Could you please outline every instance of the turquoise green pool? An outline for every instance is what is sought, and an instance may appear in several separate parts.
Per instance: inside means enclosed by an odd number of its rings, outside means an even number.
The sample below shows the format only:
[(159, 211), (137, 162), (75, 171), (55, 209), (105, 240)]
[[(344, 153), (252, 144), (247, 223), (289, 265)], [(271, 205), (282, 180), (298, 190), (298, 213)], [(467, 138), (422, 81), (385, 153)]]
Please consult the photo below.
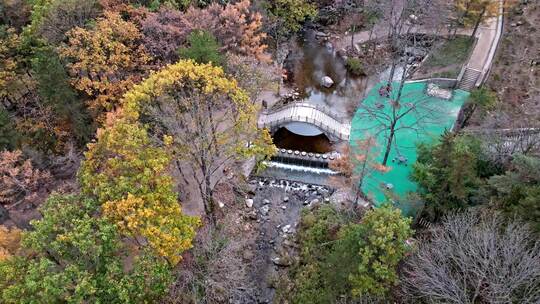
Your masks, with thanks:
[[(377, 206), (389, 201), (400, 207), (404, 213), (410, 215), (414, 212), (415, 206), (405, 200), (407, 193), (416, 191), (418, 185), (409, 178), (412, 167), (417, 158), (416, 149), (417, 144), (422, 142), (426, 143), (433, 142), (447, 129), (452, 129), (461, 107), (469, 96), (468, 92), (461, 90), (454, 90), (452, 100), (447, 100), (431, 97), (425, 94), (427, 83), (406, 83), (403, 89), (401, 101), (402, 106), (397, 113), (403, 113), (414, 104), (415, 111), (410, 111), (399, 120), (396, 127), (395, 141), (391, 146), (387, 164), (388, 172), (373, 171), (364, 178), (362, 189), (372, 200)], [(350, 142), (352, 147), (360, 140), (370, 136), (376, 139), (377, 145), (372, 151), (375, 162), (382, 163), (387, 143), (388, 128), (384, 127), (391, 121), (387, 117), (392, 116), (392, 108), (388, 103), (391, 98), (395, 98), (396, 92), (390, 92), (390, 98), (379, 96), (379, 89), (383, 84), (378, 84), (370, 92), (363, 102), (364, 107), (359, 108), (352, 121)], [(397, 87), (396, 83), (393, 87)]]

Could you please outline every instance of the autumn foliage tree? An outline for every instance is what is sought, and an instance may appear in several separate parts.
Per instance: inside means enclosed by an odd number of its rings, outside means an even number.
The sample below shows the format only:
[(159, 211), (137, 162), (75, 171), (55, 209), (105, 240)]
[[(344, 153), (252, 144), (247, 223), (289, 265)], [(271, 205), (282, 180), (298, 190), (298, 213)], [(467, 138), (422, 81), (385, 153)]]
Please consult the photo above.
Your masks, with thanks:
[(21, 59), (17, 51), (17, 48), (20, 43), (20, 37), (13, 28), (0, 27), (0, 100), (4, 101), (15, 102), (16, 92), (19, 86), (19, 82), (17, 80), (17, 72)]
[[(236, 160), (248, 158), (254, 156), (262, 160), (276, 151), (268, 132), (257, 129), (255, 120), (256, 108), (250, 101), (246, 93), (238, 87), (235, 81), (226, 78), (222, 69), (211, 65), (199, 65), (191, 61), (182, 60), (154, 74), (125, 96), (126, 111), (137, 111), (142, 108), (143, 117), (149, 124), (155, 139), (171, 152), (175, 158), (185, 163), (190, 169), (187, 173), (194, 179), (205, 203), (205, 210), (208, 215), (212, 214), (213, 204), (213, 189), (221, 178), (224, 166)], [(157, 154), (153, 152), (148, 156), (155, 160)]]
[(16, 254), (19, 249), (20, 245), (21, 235), (21, 230), (17, 228), (9, 228), (3, 225), (0, 225), (0, 262), (9, 258)]
[(46, 152), (57, 152), (62, 150), (67, 142), (74, 138), (83, 139), (89, 128), (84, 125), (82, 117), (83, 109), (75, 98), (75, 93), (69, 84), (65, 70), (53, 48), (42, 46), (28, 49), (26, 32), (22, 35), (17, 34), (13, 28), (0, 28), (0, 99), (3, 104), (2, 108), (10, 115), (13, 126), (21, 136), (19, 140), (22, 144), (29, 145), (38, 150)]
[(46, 42), (53, 44), (57, 44), (63, 41), (66, 37), (66, 33), (70, 30), (76, 27), (84, 27), (87, 22), (98, 16), (101, 12), (97, 0), (77, 1), (79, 0), (49, 0), (47, 1), (35, 1), (32, 12), (32, 22), (27, 30), (31, 31), (37, 36), (46, 40)]
[(164, 148), (156, 147), (150, 140), (146, 128), (137, 121), (139, 114), (137, 110), (140, 106), (135, 99), (141, 96), (136, 91), (128, 93), (123, 108), (109, 114), (105, 127), (97, 131), (97, 143), (90, 144), (79, 173), (79, 179), (84, 193), (97, 199), (103, 209), (103, 215), (116, 225), (122, 234), (129, 237), (142, 248), (146, 243), (159, 255), (165, 257), (174, 265), (181, 260), (180, 254), (191, 247), (191, 241), (199, 222), (197, 218), (185, 216), (182, 212), (173, 188), (172, 180), (167, 171), (171, 158)]
[(279, 37), (287, 36), (300, 30), (304, 21), (317, 15), (317, 6), (309, 1), (305, 0), (275, 0), (268, 3), (268, 8), (273, 25), (272, 27), (275, 39), (279, 40)]
[(367, 135), (365, 139), (357, 140), (353, 144), (344, 146), (340, 152), (340, 157), (330, 162), (329, 168), (341, 174), (337, 177), (332, 177), (332, 182), (336, 183), (337, 185), (351, 187), (355, 194), (355, 199), (358, 200), (362, 192), (362, 187), (366, 178), (377, 172), (388, 172), (390, 168), (380, 164), (376, 160), (378, 155), (376, 138)]
[(69, 62), (67, 66), (72, 77), (72, 82), (75, 88), (86, 95), (90, 99), (88, 103), (90, 110), (98, 120), (103, 121), (104, 117), (103, 113), (114, 109), (118, 105), (123, 94), (139, 81), (144, 73), (144, 68), (150, 58), (141, 44), (142, 35), (136, 25), (132, 22), (124, 21), (119, 13), (105, 12), (104, 17), (97, 19), (95, 25), (89, 28), (83, 28), (77, 27), (67, 33), (68, 43), (60, 47), (60, 55)]
[(470, 28), (474, 28), (470, 38), (474, 38), (480, 25), (488, 19), (499, 15), (501, 9), (511, 8), (517, 1), (515, 0), (508, 0), (504, 1), (494, 0), (454, 0), (455, 11), (457, 16), (456, 20), (458, 24)]
[(4, 151), (0, 153), (0, 203), (8, 208), (14, 208), (19, 205), (36, 206), (45, 200), (51, 183), (51, 177), (49, 173), (34, 168), (30, 160), (24, 159), (21, 151)]
[(251, 12), (249, 8), (252, 3), (248, 0), (243, 0), (233, 4), (228, 4), (224, 7), (215, 3), (204, 9), (190, 8), (186, 13), (186, 19), (192, 21), (192, 28), (205, 30), (213, 34), (218, 40), (223, 47), (223, 51), (228, 51), (242, 55), (251, 56), (263, 61), (269, 59), (265, 53), (266, 46), (263, 41), (267, 35), (261, 31), (262, 21), (262, 16), (258, 13)]
[(146, 303), (157, 302), (171, 282), (170, 265), (146, 252), (133, 256), (128, 266), (124, 255), (129, 252), (113, 224), (104, 218), (96, 216), (100, 205), (92, 199), (74, 195), (52, 195), (41, 209), (44, 218), (32, 223), (34, 230), (25, 233), (22, 239), (22, 246), (29, 254), (14, 256), (0, 262), (0, 302), (5, 303)]
[(262, 16), (250, 10), (251, 1), (243, 0), (233, 4), (228, 4), (224, 6), (214, 3), (205, 8), (190, 7), (186, 12), (182, 12), (168, 6), (163, 6), (155, 12), (148, 12), (141, 22), (141, 30), (144, 35), (144, 44), (149, 53), (153, 56), (156, 63), (160, 65), (177, 62), (178, 58), (178, 49), (185, 44), (190, 33), (198, 30), (202, 30), (212, 34), (218, 41), (221, 46), (220, 51), (233, 53), (244, 56), (251, 56), (263, 61), (269, 59), (265, 53), (266, 46), (264, 42), (266, 34), (261, 31), (262, 23)]
[(146, 49), (156, 62), (158, 64), (168, 64), (176, 62), (179, 59), (178, 50), (186, 41), (188, 34), (193, 30), (191, 23), (182, 12), (167, 7), (163, 7), (156, 12), (151, 12), (141, 21), (141, 31), (144, 35), (143, 42)]

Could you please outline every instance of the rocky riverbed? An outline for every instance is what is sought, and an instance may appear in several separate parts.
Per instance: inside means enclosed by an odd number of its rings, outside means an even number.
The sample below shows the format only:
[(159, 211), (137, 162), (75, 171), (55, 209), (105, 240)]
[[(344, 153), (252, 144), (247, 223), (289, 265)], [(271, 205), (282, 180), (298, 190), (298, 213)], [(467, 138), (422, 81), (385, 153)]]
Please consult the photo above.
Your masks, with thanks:
[(252, 279), (257, 287), (256, 299), (258, 303), (271, 303), (275, 293), (275, 283), (279, 278), (295, 260), (297, 250), (294, 239), (302, 209), (312, 207), (318, 204), (335, 202), (332, 196), (336, 191), (326, 186), (312, 185), (295, 182), (265, 178), (252, 178), (249, 183), (253, 196), (246, 199), (247, 216), (251, 221), (255, 222), (253, 226), (257, 235), (254, 248), (244, 253), (251, 259)]

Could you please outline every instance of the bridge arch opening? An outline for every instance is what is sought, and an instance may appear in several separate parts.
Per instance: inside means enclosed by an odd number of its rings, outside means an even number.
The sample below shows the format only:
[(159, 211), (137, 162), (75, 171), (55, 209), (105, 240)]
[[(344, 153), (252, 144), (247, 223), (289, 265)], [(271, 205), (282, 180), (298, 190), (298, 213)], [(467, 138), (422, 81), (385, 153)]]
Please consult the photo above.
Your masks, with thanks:
[[(332, 143), (328, 137), (322, 132), (315, 127), (312, 127), (313, 129), (299, 129), (298, 125), (291, 127), (287, 125), (278, 129), (273, 135), (273, 139), (276, 146), (281, 149), (294, 150), (317, 153), (328, 153), (334, 151)], [(314, 129), (319, 131), (317, 132)], [(314, 132), (307, 132), (312, 131)]]
[(309, 123), (301, 122), (292, 122), (283, 126), (284, 128), (293, 133), (297, 135), (304, 136), (317, 136), (323, 134), (324, 134), (324, 132), (314, 125)]

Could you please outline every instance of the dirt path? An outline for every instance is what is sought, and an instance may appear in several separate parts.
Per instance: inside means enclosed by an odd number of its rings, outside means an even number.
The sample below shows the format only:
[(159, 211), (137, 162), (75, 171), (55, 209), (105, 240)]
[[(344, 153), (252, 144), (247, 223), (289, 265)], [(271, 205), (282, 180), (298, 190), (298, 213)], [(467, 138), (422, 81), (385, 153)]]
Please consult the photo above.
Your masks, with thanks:
[[(495, 47), (497, 30), (497, 17), (494, 17), (487, 20), (478, 29), (476, 35), (477, 41), (466, 65), (471, 68), (478, 70), (483, 70), (487, 60), (493, 47)], [(354, 44), (357, 45), (368, 41), (385, 37), (388, 33), (388, 25), (384, 23), (375, 25), (372, 33), (369, 31), (363, 31), (354, 34)], [(348, 34), (333, 42), (337, 50), (338, 49), (342, 49), (351, 45), (351, 39), (353, 35)], [(410, 32), (419, 33), (430, 33), (442, 36), (447, 36), (449, 33), (435, 33), (433, 30), (420, 27), (413, 27)], [(472, 35), (472, 29), (460, 29), (456, 34), (463, 35)]]

